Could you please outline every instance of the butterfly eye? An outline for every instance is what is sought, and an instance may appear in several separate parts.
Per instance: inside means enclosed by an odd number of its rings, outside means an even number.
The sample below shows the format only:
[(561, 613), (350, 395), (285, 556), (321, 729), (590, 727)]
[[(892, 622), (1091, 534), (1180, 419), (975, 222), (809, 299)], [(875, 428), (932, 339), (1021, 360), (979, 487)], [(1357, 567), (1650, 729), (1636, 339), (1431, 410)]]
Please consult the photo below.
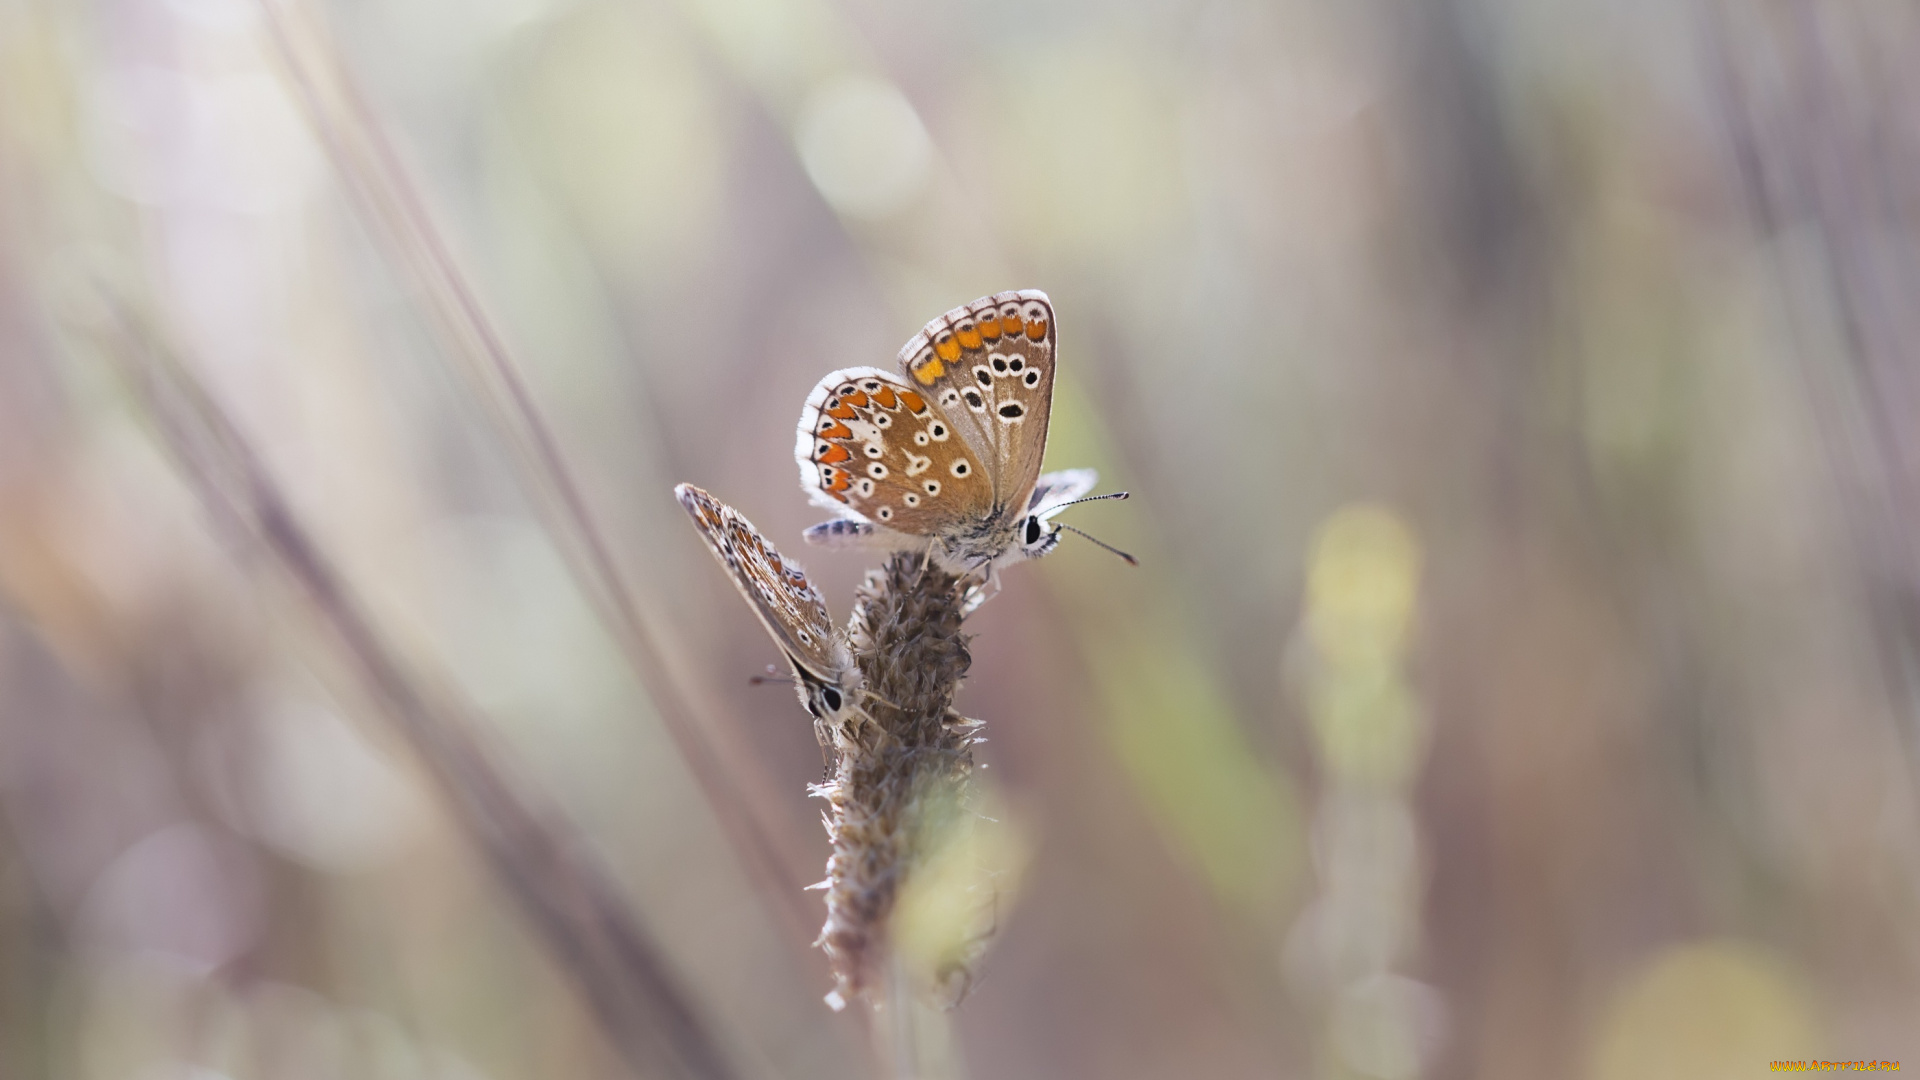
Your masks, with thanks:
[(1025, 525), (1025, 544), (1031, 546), (1037, 543), (1041, 536), (1041, 526), (1038, 515), (1027, 517)]
[(829, 686), (823, 688), (820, 696), (823, 703), (830, 713), (839, 711), (844, 703), (843, 697), (836, 688)]

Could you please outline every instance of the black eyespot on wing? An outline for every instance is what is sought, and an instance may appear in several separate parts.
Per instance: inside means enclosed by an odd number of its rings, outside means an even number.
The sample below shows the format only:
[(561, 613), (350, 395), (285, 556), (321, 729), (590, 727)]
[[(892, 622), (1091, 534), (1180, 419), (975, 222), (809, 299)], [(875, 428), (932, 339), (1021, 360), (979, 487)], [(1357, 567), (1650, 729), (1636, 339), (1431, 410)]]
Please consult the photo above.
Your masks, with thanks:
[(946, 429), (942, 423), (935, 422), (930, 429), (933, 438), (937, 439), (942, 438), (946, 435)]
[(950, 470), (955, 477), (964, 477), (969, 473), (970, 469), (968, 462), (963, 458), (954, 462)]
[(1008, 370), (1015, 373), (1020, 372), (1024, 366), (1024, 359), (1019, 356), (1014, 356), (1008, 365)]
[(1005, 372), (1008, 370), (1008, 364), (1005, 358), (997, 354), (992, 357), (990, 362), (993, 369), (996, 373)]
[(975, 409), (979, 409), (984, 407), (984, 401), (980, 394), (969, 389), (964, 396), (969, 406)]
[(1022, 379), (1028, 387), (1036, 387), (1040, 379), (1040, 372), (1036, 369), (1030, 369)]
[(1011, 402), (999, 407), (998, 414), (1002, 417), (1008, 419), (1017, 419), (1024, 415), (1024, 406), (1017, 402)]
[(991, 385), (991, 373), (984, 367), (976, 367), (974, 373), (978, 382), (983, 386), (987, 386)]

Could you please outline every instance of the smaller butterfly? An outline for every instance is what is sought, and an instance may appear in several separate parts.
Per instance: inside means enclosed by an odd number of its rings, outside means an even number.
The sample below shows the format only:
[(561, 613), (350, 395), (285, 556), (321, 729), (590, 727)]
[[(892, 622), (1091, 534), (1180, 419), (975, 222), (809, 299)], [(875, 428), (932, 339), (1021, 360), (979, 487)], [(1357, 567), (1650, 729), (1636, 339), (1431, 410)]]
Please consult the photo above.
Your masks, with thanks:
[(823, 746), (829, 745), (828, 731), (845, 727), (866, 717), (856, 702), (864, 696), (861, 677), (841, 633), (834, 628), (823, 598), (800, 567), (786, 560), (743, 515), (698, 487), (681, 483), (674, 493), (706, 543), (786, 658), (793, 671), (800, 702), (815, 719), (815, 731)]

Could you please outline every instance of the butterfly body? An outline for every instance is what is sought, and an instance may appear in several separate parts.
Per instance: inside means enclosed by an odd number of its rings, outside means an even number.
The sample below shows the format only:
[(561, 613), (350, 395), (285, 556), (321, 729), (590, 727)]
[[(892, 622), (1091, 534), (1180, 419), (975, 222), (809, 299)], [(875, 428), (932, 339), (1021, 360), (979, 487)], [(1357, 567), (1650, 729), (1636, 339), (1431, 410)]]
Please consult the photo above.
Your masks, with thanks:
[(797, 427), (795, 453), (803, 487), (815, 503), (836, 511), (837, 518), (806, 531), (808, 541), (832, 545), (923, 546), (950, 572), (991, 574), (1003, 565), (1047, 554), (1059, 541), (1059, 528), (1049, 521), (1069, 500), (1056, 496), (1071, 486), (1080, 495), (1093, 486), (1090, 469), (1040, 475), (1054, 384), (1056, 344), (1052, 306), (1043, 292), (1027, 290), (987, 296), (930, 322), (899, 353), (900, 374), (869, 367), (846, 368), (827, 375), (810, 394)]
[(857, 723), (866, 715), (859, 705), (864, 693), (861, 677), (841, 634), (833, 625), (823, 599), (799, 566), (784, 558), (742, 514), (698, 487), (681, 483), (674, 492), (708, 546), (785, 657), (793, 672), (799, 701), (815, 719), (816, 731), (823, 745), (828, 745), (827, 730)]

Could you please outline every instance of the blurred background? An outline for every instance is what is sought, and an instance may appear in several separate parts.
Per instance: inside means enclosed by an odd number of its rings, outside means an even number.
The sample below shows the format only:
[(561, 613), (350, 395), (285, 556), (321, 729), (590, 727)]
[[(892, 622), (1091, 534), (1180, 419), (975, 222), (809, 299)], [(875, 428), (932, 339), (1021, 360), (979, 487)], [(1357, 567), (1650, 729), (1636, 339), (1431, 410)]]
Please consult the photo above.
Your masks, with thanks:
[[(738, 507), (790, 554), (812, 522), (790, 455), (800, 403), (828, 369), (891, 360), (924, 321), (987, 292), (1041, 287), (1056, 303), (1062, 366), (1048, 465), (1093, 467), (1134, 500), (1079, 508), (1066, 519), (1141, 557), (1138, 570), (1072, 537), (980, 610), (962, 711), (987, 721), (982, 785), (1002, 868), (998, 942), (940, 1049), (948, 1075), (982, 1077), (1750, 1077), (1777, 1060), (1920, 1060), (1920, 304), (1920, 15), (1894, 4), (1461, 0), (886, 3), (857, 0), (0, 0), (0, 1076), (13, 1079), (632, 1076), (552, 939), (533, 935), (432, 769), (380, 711), (312, 598), (196, 495), (207, 479), (166, 449), (164, 409), (115, 373), (143, 349), (172, 352), (231, 417), (406, 669), (471, 707), (469, 731), (605, 868), (737, 1076), (877, 1076), (858, 1017), (829, 1012), (817, 950), (820, 751), (787, 689), (747, 682), (778, 656), (670, 498), (692, 481)], [(632, 663), (567, 554), (581, 547), (472, 374), (489, 326), (515, 360), (654, 639), (653, 668)], [(870, 557), (799, 551), (840, 618)]]

